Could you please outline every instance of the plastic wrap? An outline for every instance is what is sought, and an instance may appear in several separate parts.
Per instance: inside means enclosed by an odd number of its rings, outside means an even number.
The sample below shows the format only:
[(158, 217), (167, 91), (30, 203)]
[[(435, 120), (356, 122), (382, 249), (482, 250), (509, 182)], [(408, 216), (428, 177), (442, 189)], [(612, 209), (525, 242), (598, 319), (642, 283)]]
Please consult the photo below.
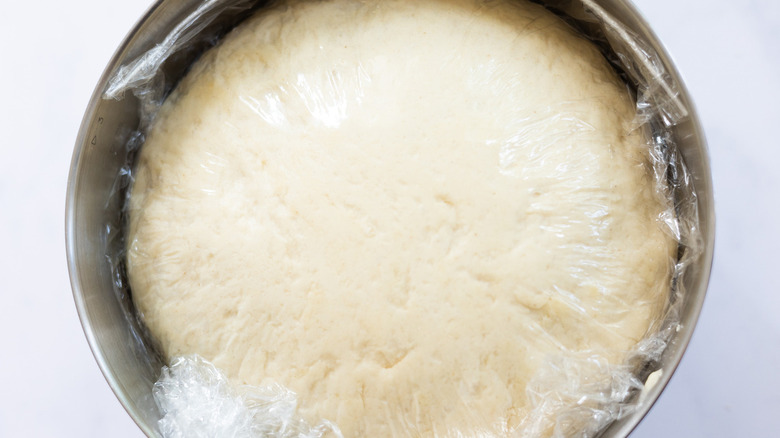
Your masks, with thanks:
[[(184, 295), (224, 297), (193, 312), (138, 305), (143, 318), (161, 338), (160, 350), (174, 361), (155, 388), (155, 397), (165, 417), (159, 423), (164, 436), (196, 436), (186, 430), (210, 431), (205, 436), (341, 436), (372, 430), (375, 436), (595, 436), (611, 423), (635, 409), (648, 376), (677, 327), (680, 296), (684, 293), (681, 279), (700, 247), (695, 191), (674, 144), (671, 128), (688, 115), (676, 95), (676, 87), (651, 49), (592, 0), (554, 8), (580, 29), (595, 25), (600, 33), (587, 35), (605, 50), (604, 54), (629, 84), (637, 98), (629, 123), (620, 122), (628, 144), (640, 146), (635, 152), (615, 155), (615, 163), (649, 169), (650, 195), (635, 181), (637, 177), (616, 175), (613, 187), (620, 184), (638, 184), (636, 198), (661, 207), (653, 219), (656, 233), (648, 231), (647, 241), (663, 246), (670, 240), (669, 251), (646, 249), (642, 240), (631, 241), (636, 253), (600, 258), (588, 246), (567, 236), (580, 228), (589, 230), (592, 241), (607, 247), (614, 232), (625, 223), (611, 219), (614, 206), (633, 205), (631, 200), (613, 199), (607, 191), (590, 199), (559, 198), (571, 211), (561, 215), (543, 197), (562, 185), (562, 193), (576, 192), (608, 168), (601, 159), (584, 153), (576, 162), (567, 159), (594, 139), (604, 120), (591, 118), (578, 101), (589, 99), (591, 107), (619, 106), (625, 102), (600, 101), (565, 84), (540, 91), (550, 95), (550, 104), (521, 112), (509, 123), (481, 131), (475, 122), (473, 131), (457, 131), (463, 121), (444, 112), (439, 122), (411, 110), (407, 119), (399, 102), (406, 102), (401, 90), (397, 102), (391, 94), (372, 107), (370, 91), (395, 86), (393, 72), (404, 70), (420, 89), (445, 88), (418, 105), (438, 105), (438, 99), (455, 107), (469, 107), (483, 125), (492, 126), (485, 120), (511, 108), (526, 79), (518, 77), (510, 88), (486, 87), (492, 98), (478, 101), (464, 89), (447, 88), (448, 82), (427, 72), (470, 70), (471, 77), (484, 78), (475, 85), (504, 84), (505, 68), (491, 59), (463, 64), (456, 50), (442, 65), (422, 55), (398, 69), (398, 47), (389, 42), (385, 55), (359, 58), (355, 63), (344, 54), (329, 69), (312, 69), (275, 47), (237, 56), (258, 57), (245, 65), (257, 67), (257, 85), (232, 89), (225, 72), (214, 73), (220, 60), (232, 56), (236, 46), (206, 53), (171, 96), (172, 103), (200, 94), (212, 100), (197, 101), (205, 111), (179, 128), (166, 121), (175, 116), (173, 105), (161, 106), (170, 85), (160, 75), (165, 61), (196, 39), (210, 38), (200, 32), (224, 6), (250, 8), (250, 2), (205, 2), (158, 46), (118, 72), (106, 93), (112, 99), (131, 89), (143, 102), (138, 139), (160, 144), (163, 135), (151, 128), (158, 114), (166, 132), (180, 139), (167, 146), (168, 153), (148, 152), (141, 157), (143, 176), (128, 167), (122, 178), (133, 177), (135, 197), (128, 199), (128, 255), (116, 254), (117, 260), (128, 258), (137, 271), (158, 273), (164, 286), (150, 289), (137, 275), (138, 292), (152, 297), (176, 290), (182, 276), (167, 269), (183, 264), (188, 282)], [(357, 153), (368, 167), (354, 173), (344, 172), (336, 177), (346, 180), (346, 202), (334, 195), (337, 215), (330, 217), (319, 210), (311, 216), (319, 224), (301, 222), (300, 226), (323, 227), (333, 240), (323, 239), (323, 258), (363, 259), (359, 275), (375, 268), (377, 278), (393, 278), (404, 292), (389, 298), (388, 305), (403, 309), (413, 292), (439, 271), (446, 271), (437, 261), (448, 258), (459, 260), (458, 245), (532, 274), (560, 265), (568, 280), (550, 281), (517, 299), (525, 310), (554, 307), (563, 320), (528, 320), (522, 330), (554, 350), (537, 358), (545, 350), (528, 349), (529, 358), (513, 366), (538, 368), (519, 374), (509, 373), (512, 392), (489, 394), (487, 398), (523, 398), (523, 404), (506, 403), (500, 414), (492, 415), (476, 402), (479, 391), (494, 391), (483, 371), (502, 363), (486, 352), (478, 364), (441, 354), (454, 364), (440, 368), (456, 375), (453, 393), (418, 390), (426, 381), (436, 381), (438, 368), (402, 342), (420, 327), (403, 329), (375, 318), (367, 322), (361, 314), (326, 311), (334, 305), (316, 294), (317, 284), (300, 286), (299, 271), (268, 273), (259, 282), (257, 294), (292, 277), (290, 286), (281, 287), (285, 294), (294, 294), (296, 288), (305, 288), (302, 309), (293, 302), (277, 308), (280, 315), (305, 323), (324, 318), (323, 328), (344, 327), (336, 334), (314, 333), (306, 356), (318, 360), (291, 365), (273, 376), (260, 376), (251, 364), (272, 363), (275, 356), (303, 357), (295, 351), (284, 352), (285, 340), (275, 329), (254, 348), (246, 351), (240, 334), (217, 336), (211, 343), (201, 344), (193, 338), (214, 329), (220, 318), (235, 321), (257, 318), (258, 324), (275, 324), (230, 288), (245, 289), (245, 284), (229, 276), (216, 285), (210, 272), (199, 272), (216, 258), (227, 257), (239, 264), (263, 263), (262, 257), (295, 255), (304, 251), (293, 233), (252, 246), (254, 235), (280, 235), (279, 224), (299, 224), (299, 208), (319, 206), (320, 199), (295, 196), (303, 187), (321, 184), (327, 190), (331, 175), (320, 173), (334, 162), (329, 154)], [(481, 204), (493, 182), (469, 176), (462, 166), (479, 166), (478, 158), (438, 152), (428, 157), (423, 150), (408, 149), (413, 158), (407, 165), (419, 171), (408, 176), (391, 175), (383, 182), (414, 187), (406, 203), (387, 198), (379, 189), (367, 190), (381, 206), (382, 218), (363, 212), (350, 198), (361, 196), (361, 173), (382, 175), (378, 164), (392, 155), (370, 155), (371, 148), (342, 148), (355, 138), (370, 138), (368, 131), (382, 131), (385, 137), (458, 142), (460, 135), (496, 150), (495, 174), (534, 184), (525, 187), (529, 212), (524, 227), (543, 229), (546, 238), (573, 255), (571, 261), (552, 250), (536, 248), (537, 254), (506, 256), (529, 248), (504, 236), (481, 235), (492, 246), (485, 249), (464, 237), (463, 203), (477, 204), (477, 211), (491, 212), (497, 209), (490, 203)], [(421, 208), (416, 219), (433, 249), (427, 263), (405, 264), (378, 251), (352, 255), (341, 243), (358, 237), (371, 240), (385, 231), (383, 218), (414, 210), (424, 199), (434, 199), (431, 209)], [(507, 287), (497, 273), (516, 281), (517, 273), (487, 263), (454, 266), (447, 305), (453, 307), (452, 319), (483, 303), (469, 297), (458, 300), (459, 283), (478, 284), (491, 305), (505, 305)], [(408, 382), (382, 383), (396, 386), (384, 408), (387, 426), (370, 430), (359, 424), (345, 428), (333, 417), (310, 429), (305, 422), (319, 422), (321, 409), (349, 419), (350, 412), (365, 412), (349, 403), (362, 402), (364, 410), (371, 399), (363, 394), (388, 377), (388, 370), (403, 370), (410, 363), (418, 367)], [(515, 327), (508, 321), (502, 333), (485, 330), (480, 341), (469, 330), (484, 322), (465, 318), (440, 332), (434, 323), (413, 345), (439, 334), (429, 351), (437, 354), (450, 343), (461, 348), (501, 344)], [(188, 156), (180, 147), (203, 137), (199, 123), (215, 116), (225, 138), (281, 151), (278, 155), (242, 157), (221, 145)], [(505, 3), (452, 1), (453, 9), (468, 7), (475, 18), (497, 14), (496, 25), (509, 26), (509, 35), (550, 32), (550, 19), (530, 19), (522, 29), (510, 29), (529, 9), (525, 6), (509, 11)], [(282, 33), (302, 17), (294, 8), (311, 7), (312, 2), (271, 6), (254, 33), (266, 44), (283, 34), (289, 40), (308, 35)], [(620, 259), (647, 255), (649, 264), (665, 258), (659, 269), (669, 270), (660, 280), (629, 272), (608, 287), (588, 276), (608, 270)], [(329, 386), (351, 357), (334, 357), (327, 346), (352, 341), (378, 344), (344, 379), (353, 379), (360, 395)], [(139, 222), (159, 217), (195, 225), (190, 235), (163, 229), (154, 232), (166, 244), (157, 248), (135, 237)], [(297, 386), (339, 400), (323, 402), (323, 407), (306, 406), (299, 418), (294, 395), (280, 376), (306, 377)], [(228, 388), (229, 383), (204, 359), (174, 359), (179, 354), (201, 353), (227, 369), (235, 381), (279, 380), (275, 385), (241, 390)], [(229, 217), (236, 205), (257, 204), (257, 199), (281, 200), (258, 216), (248, 213), (222, 230), (219, 218)], [(275, 186), (264, 172), (266, 160), (292, 170), (293, 178), (309, 177), (302, 185)], [(367, 22), (384, 8), (411, 2), (343, 2)], [(197, 175), (162, 178), (156, 164), (191, 160)], [(356, 30), (338, 21), (339, 15), (321, 14), (340, 32), (329, 44), (343, 44), (347, 54)], [(323, 166), (297, 167), (314, 139), (335, 137), (331, 150), (315, 152), (313, 164)], [(218, 200), (218, 219), (199, 223), (196, 207), (209, 198)], [(421, 181), (416, 177), (427, 169), (454, 168), (461, 171), (461, 181), (451, 177)], [(180, 315), (192, 328), (174, 334), (159, 315)], [(468, 28), (459, 31), (465, 53), (484, 35)], [(177, 198), (168, 210), (147, 209), (149, 197)], [(225, 185), (227, 170), (256, 176), (257, 187), (249, 183), (254, 177)], [(313, 60), (333, 47), (293, 46)], [(234, 122), (219, 119), (234, 103), (246, 111)], [(367, 323), (382, 327), (375, 342), (360, 337)], [(598, 339), (557, 338), (561, 333), (602, 333)], [(428, 418), (430, 406), (442, 405), (444, 425)], [(264, 127), (258, 132), (242, 132), (236, 127), (251, 119)], [(332, 133), (346, 127), (358, 129), (359, 136), (346, 140)], [(597, 68), (595, 86), (615, 80)], [(347, 294), (340, 298), (347, 307), (366, 298)], [(629, 342), (615, 329), (637, 332), (638, 342)], [(411, 27), (396, 32), (419, 33), (420, 42), (428, 29)], [(383, 125), (384, 116), (393, 115), (401, 124), (389, 127)], [(439, 16), (448, 12), (424, 7), (419, 14)], [(470, 190), (487, 190), (478, 198), (458, 197)], [(407, 271), (385, 277), (384, 265), (396, 270), (399, 265)], [(197, 180), (197, 194), (182, 189), (188, 181)], [(510, 379), (518, 375), (528, 376), (518, 390)], [(354, 280), (337, 282), (341, 286), (361, 285), (358, 273)], [(235, 435), (221, 428), (234, 417)], [(408, 127), (423, 119), (427, 124), (419, 131)], [(168, 184), (170, 191), (154, 194), (155, 187)], [(302, 144), (288, 143), (289, 135), (304, 139)], [(181, 345), (198, 345), (203, 351), (189, 351)], [(252, 406), (272, 406), (260, 415)], [(294, 73), (290, 77), (275, 77), (277, 71)], [(399, 259), (421, 257), (419, 254), (402, 254)], [(574, 52), (596, 50), (576, 45)], [(354, 335), (353, 341), (339, 338), (343, 333)], [(192, 234), (211, 237), (193, 242)], [(137, 143), (129, 148), (131, 158), (136, 153)], [(405, 398), (406, 390), (422, 395)], [(561, 164), (550, 168), (549, 160), (559, 160)], [(446, 1), (432, 0), (430, 4), (447, 5)], [(391, 236), (388, 241), (403, 239), (405, 235)], [(204, 254), (187, 261), (189, 254)]]
[[(249, 0), (204, 0), (190, 13), (160, 42), (129, 64), (121, 66), (112, 76), (103, 95), (103, 99), (123, 99), (126, 91), (131, 91), (141, 102), (139, 113), (140, 120), (139, 133), (145, 134), (159, 107), (175, 82), (165, 77), (164, 65), (179, 54), (193, 50), (197, 53), (215, 45), (227, 29), (221, 26), (212, 26), (220, 15), (229, 13), (240, 17), (242, 13), (251, 11), (256, 2)], [(130, 148), (131, 152), (135, 150), (133, 143)]]
[(274, 382), (256, 387), (236, 387), (230, 384), (224, 374), (198, 356), (176, 357), (169, 366), (163, 368), (160, 378), (154, 388), (154, 396), (163, 416), (159, 425), (163, 436), (181, 438), (214, 437), (268, 437), (291, 438), (320, 438), (326, 433), (341, 437), (339, 429), (326, 420), (312, 427), (296, 415), (297, 402), (295, 394)]

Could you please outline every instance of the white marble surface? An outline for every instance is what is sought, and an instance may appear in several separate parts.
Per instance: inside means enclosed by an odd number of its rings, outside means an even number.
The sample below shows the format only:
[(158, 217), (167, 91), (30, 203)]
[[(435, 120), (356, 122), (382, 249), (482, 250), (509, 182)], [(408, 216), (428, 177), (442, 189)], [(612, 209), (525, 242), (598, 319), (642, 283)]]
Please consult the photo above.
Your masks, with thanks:
[[(65, 259), (63, 222), (66, 179), (77, 130), (90, 94), (114, 49), (148, 5), (150, 0), (74, 0), (67, 2), (47, 0), (32, 2), (4, 2), (0, 19), (0, 40), (3, 48), (0, 60), (0, 130), (5, 138), (0, 143), (0, 288), (4, 301), (0, 309), (0, 378), (0, 437), (142, 437), (141, 433), (112, 394), (91, 355), (80, 326), (71, 295)], [(780, 437), (780, 290), (774, 272), (779, 267), (780, 173), (777, 168), (780, 157), (776, 131), (780, 125), (780, 3), (776, 0), (635, 0), (673, 56), (696, 103), (710, 145), (717, 204), (717, 249), (709, 294), (690, 348), (662, 397), (632, 437)]]

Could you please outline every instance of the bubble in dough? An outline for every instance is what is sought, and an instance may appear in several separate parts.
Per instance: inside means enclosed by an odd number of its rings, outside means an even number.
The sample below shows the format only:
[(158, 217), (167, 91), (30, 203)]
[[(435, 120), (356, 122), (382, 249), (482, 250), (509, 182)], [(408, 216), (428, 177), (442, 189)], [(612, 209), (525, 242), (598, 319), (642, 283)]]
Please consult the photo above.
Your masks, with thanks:
[(658, 199), (643, 149), (642, 135), (631, 126), (635, 110), (625, 87), (597, 50), (542, 7), (521, 2), (462, 0), (329, 0), (288, 3), (253, 16), (202, 57), (162, 107), (139, 157), (131, 199), (127, 262), (134, 303), (166, 356), (200, 353), (237, 383), (257, 384), (269, 378), (296, 391), (304, 417), (335, 421), (346, 437), (504, 436), (529, 424), (533, 404), (527, 386), (553, 357), (596, 357), (608, 364), (622, 364), (627, 350), (643, 337), (666, 302), (673, 242), (661, 229), (656, 218), (666, 206)]

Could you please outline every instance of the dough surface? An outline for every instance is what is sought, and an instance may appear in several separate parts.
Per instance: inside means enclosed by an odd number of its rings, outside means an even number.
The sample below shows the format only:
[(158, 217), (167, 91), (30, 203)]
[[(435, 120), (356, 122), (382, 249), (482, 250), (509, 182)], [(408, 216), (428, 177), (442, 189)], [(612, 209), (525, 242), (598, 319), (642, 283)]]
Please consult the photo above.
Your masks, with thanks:
[[(661, 230), (657, 217), (666, 208), (656, 193), (640, 133), (631, 128), (635, 110), (626, 89), (597, 50), (542, 7), (521, 2), (462, 0), (328, 0), (280, 6), (251, 18), (203, 56), (163, 106), (139, 156), (131, 198), (127, 259), (134, 304), (167, 357), (197, 353), (225, 371), (235, 383), (257, 384), (269, 378), (296, 391), (305, 417), (335, 421), (346, 437), (506, 436), (540, 421), (549, 434), (556, 412), (540, 420), (529, 385), (536, 385), (542, 369), (558, 358), (598, 357), (602, 364), (621, 365), (627, 351), (645, 334), (666, 303), (674, 241)], [(581, 382), (600, 381), (597, 373), (582, 369)]]

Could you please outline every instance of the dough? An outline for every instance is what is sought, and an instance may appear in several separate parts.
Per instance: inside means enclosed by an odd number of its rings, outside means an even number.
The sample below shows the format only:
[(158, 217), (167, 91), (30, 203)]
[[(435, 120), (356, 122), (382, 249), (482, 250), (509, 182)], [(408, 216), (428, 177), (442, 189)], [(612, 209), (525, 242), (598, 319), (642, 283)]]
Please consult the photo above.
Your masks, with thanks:
[[(674, 241), (661, 230), (657, 218), (666, 207), (656, 192), (640, 134), (632, 125), (635, 109), (626, 89), (596, 49), (541, 6), (519, 2), (464, 0), (302, 0), (260, 13), (229, 34), (219, 46), (205, 54), (162, 107), (139, 157), (131, 199), (127, 262), (134, 303), (167, 357), (197, 353), (221, 368), (237, 384), (257, 384), (269, 378), (296, 391), (305, 418), (332, 420), (347, 437), (503, 436), (542, 420), (543, 433), (549, 433), (559, 412), (533, 413), (539, 395), (530, 389), (556, 360), (594, 358), (606, 365), (622, 365), (629, 350), (646, 334), (666, 303)], [(608, 383), (585, 367), (578, 372), (582, 383)]]

